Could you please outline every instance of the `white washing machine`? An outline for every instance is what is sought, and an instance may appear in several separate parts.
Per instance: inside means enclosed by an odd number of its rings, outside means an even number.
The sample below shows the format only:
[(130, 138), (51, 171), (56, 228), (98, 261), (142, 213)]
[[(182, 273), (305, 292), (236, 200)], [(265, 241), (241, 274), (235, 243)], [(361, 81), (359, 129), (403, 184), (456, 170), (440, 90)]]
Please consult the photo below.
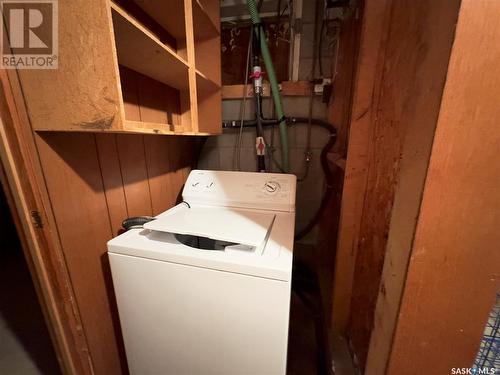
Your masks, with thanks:
[(296, 177), (292, 175), (210, 171), (195, 170), (189, 175), (183, 191), (183, 202), (144, 225), (145, 229), (132, 229), (108, 242), (108, 249), (114, 286), (130, 374), (215, 375), (284, 375), (286, 370), (295, 212)]

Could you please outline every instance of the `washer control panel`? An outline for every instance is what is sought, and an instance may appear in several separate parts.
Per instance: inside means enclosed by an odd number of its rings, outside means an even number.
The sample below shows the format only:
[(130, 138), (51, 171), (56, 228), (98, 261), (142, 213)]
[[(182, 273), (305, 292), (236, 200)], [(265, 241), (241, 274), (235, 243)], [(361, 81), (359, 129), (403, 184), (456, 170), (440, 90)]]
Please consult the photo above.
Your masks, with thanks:
[(211, 171), (194, 170), (190, 174), (186, 182), (183, 192), (183, 199), (188, 203), (226, 206), (231, 207), (239, 207), (286, 211), (290, 212), (295, 210), (296, 180), (295, 175), (245, 172)]

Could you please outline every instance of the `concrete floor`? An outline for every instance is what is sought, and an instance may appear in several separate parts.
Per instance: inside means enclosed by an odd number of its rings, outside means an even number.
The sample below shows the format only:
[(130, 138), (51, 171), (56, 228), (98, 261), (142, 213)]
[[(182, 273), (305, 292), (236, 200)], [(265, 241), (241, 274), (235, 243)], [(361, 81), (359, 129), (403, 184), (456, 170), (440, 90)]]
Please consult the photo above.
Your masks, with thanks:
[[(327, 371), (331, 369), (331, 373), (321, 373), (318, 369), (318, 344), (316, 340), (316, 335), (315, 322), (310, 309), (306, 305), (296, 292), (292, 292), (291, 302), (290, 323), (288, 355), (287, 375), (355, 375), (355, 371), (350, 356), (347, 344), (342, 337), (335, 335), (331, 338), (331, 343), (332, 347), (326, 355), (327, 357), (325, 361), (328, 365)], [(294, 255), (294, 262), (299, 263), (311, 270), (316, 268), (313, 250), (310, 246), (295, 246)], [(314, 301), (316, 297), (312, 294), (308, 294), (312, 299)], [(293, 282), (297, 280), (296, 274)], [(298, 271), (295, 266), (294, 272)]]
[(354, 366), (349, 352), (348, 345), (345, 339), (339, 335), (333, 334), (332, 341), (332, 356), (333, 368), (335, 375), (356, 375), (357, 373)]
[[(289, 339), (287, 375), (324, 375), (318, 373), (317, 366), (317, 348), (314, 323), (307, 309), (297, 297), (292, 295)], [(331, 358), (332, 363), (331, 367), (333, 375), (355, 375), (356, 373), (348, 350), (348, 346), (345, 340), (341, 337), (337, 335), (333, 335), (332, 339)]]
[(43, 373), (31, 356), (29, 352), (27, 352), (19, 338), (17, 337), (16, 333), (9, 329), (8, 324), (3, 316), (0, 316), (0, 373), (4, 374), (21, 375), (34, 375), (43, 374)]
[(28, 269), (20, 249), (13, 248), (9, 246), (3, 246), (0, 250), (0, 374), (17, 375), (59, 375), (60, 371), (53, 348), (37, 298)]

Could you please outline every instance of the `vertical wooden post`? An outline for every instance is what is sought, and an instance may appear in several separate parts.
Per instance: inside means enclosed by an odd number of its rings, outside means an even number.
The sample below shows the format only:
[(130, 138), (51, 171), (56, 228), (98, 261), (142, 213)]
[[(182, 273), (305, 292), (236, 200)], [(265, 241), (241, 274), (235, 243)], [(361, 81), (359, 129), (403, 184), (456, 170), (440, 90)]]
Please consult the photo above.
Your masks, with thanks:
[(486, 0), (462, 0), (451, 58), (416, 231), (403, 298), (388, 367), (387, 374), (439, 374), (452, 373), (452, 368), (471, 367), (478, 349), (487, 317), (500, 286), (500, 163), (498, 157), (500, 146), (499, 118), (500, 70), (500, 2)]
[(347, 159), (343, 192), (335, 270), (335, 279), (333, 295), (333, 329), (344, 333), (348, 322), (358, 243), (358, 237), (364, 200), (364, 194), (368, 175), (369, 153), (373, 123), (376, 113), (376, 91), (380, 81), (379, 72), (381, 68), (378, 64), (380, 56), (383, 52), (383, 46), (388, 20), (390, 0), (381, 1), (366, 1), (362, 24), (362, 32), (354, 92), (348, 149), (349, 153)]
[[(197, 87), (195, 48), (195, 46), (193, 16), (193, 9), (192, 0), (184, 0), (185, 21), (186, 31), (186, 42), (187, 60), (189, 68), (188, 70), (189, 82), (189, 92), (190, 114), (190, 123), (192, 132), (196, 132), (199, 130), (198, 123), (198, 108)], [(181, 98), (181, 107), (183, 107), (187, 98)]]

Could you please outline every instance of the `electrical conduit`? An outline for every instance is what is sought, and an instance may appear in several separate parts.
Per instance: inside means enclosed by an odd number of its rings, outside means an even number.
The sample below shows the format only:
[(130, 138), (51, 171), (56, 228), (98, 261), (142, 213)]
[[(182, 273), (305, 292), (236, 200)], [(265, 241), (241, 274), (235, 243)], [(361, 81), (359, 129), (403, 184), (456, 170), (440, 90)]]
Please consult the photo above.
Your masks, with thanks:
[(260, 35), (261, 52), (269, 79), (277, 116), (281, 120), (279, 125), (282, 153), (282, 168), (285, 173), (289, 173), (289, 154), (287, 132), (287, 125), (284, 113), (280, 94), (273, 63), (270, 54), (267, 44), (264, 31), (261, 22), (255, 1), (253, 0), (247, 0), (247, 3), (252, 21), (253, 25), (256, 26), (254, 32), (258, 34), (260, 28)]

